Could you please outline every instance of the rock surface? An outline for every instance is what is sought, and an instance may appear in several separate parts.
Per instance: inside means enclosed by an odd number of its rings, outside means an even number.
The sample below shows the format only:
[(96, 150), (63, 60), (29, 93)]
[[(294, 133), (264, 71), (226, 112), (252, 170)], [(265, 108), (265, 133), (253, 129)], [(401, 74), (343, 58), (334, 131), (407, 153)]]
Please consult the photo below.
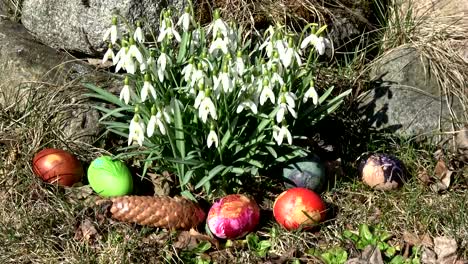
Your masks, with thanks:
[(83, 89), (79, 82), (88, 81), (103, 85), (112, 78), (108, 75), (103, 73), (96, 73), (93, 68), (65, 54), (37, 42), (22, 25), (6, 20), (0, 20), (0, 76), (0, 109), (6, 109), (13, 105), (18, 105), (15, 107), (25, 106), (28, 89), (34, 89), (41, 86), (45, 89), (57, 89), (66, 87), (67, 93), (65, 97), (70, 104), (69, 110), (59, 117), (63, 122), (63, 135), (70, 139), (91, 144), (102, 129), (98, 126), (99, 113), (91, 107), (91, 102), (83, 96)]
[(102, 52), (107, 46), (102, 39), (105, 32), (110, 26), (113, 14), (119, 14), (132, 23), (137, 19), (141, 19), (154, 29), (158, 29), (160, 12), (165, 6), (172, 5), (181, 11), (187, 0), (147, 0), (143, 1), (131, 0), (24, 0), (22, 12), (22, 22), (31, 33), (43, 43), (55, 48), (63, 49), (71, 51), (76, 51), (92, 55)]
[(360, 108), (369, 124), (377, 128), (405, 136), (425, 135), (430, 136), (439, 131), (439, 123), (442, 131), (451, 131), (451, 117), (448, 106), (452, 107), (455, 112), (460, 114), (461, 108), (457, 98), (450, 98), (449, 103), (445, 99), (445, 95), (441, 94), (436, 79), (429, 74), (427, 60), (419, 55), (416, 49), (403, 47), (392, 51), (383, 58), (380, 63), (373, 68), (372, 76), (375, 86), (362, 99)]

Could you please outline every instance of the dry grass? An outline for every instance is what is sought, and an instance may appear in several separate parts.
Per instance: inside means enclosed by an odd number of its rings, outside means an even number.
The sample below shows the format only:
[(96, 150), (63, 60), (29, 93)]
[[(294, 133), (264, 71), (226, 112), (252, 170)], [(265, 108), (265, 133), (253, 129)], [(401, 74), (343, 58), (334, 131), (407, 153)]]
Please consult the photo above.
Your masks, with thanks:
[[(463, 110), (463, 113), (455, 113), (449, 104), (453, 124), (452, 133), (468, 122), (468, 58), (466, 53), (468, 48), (468, 19), (466, 15), (468, 11), (468, 6), (456, 6), (455, 2), (462, 3), (462, 1), (447, 0), (429, 1), (408, 1), (392, 0), (388, 7), (387, 16), (383, 30), (381, 45), (382, 52), (381, 57), (395, 49), (413, 47), (429, 62), (427, 69), (428, 75), (435, 77), (441, 90), (440, 94), (447, 98), (453, 96), (458, 99)], [(379, 63), (379, 57), (373, 63)]]

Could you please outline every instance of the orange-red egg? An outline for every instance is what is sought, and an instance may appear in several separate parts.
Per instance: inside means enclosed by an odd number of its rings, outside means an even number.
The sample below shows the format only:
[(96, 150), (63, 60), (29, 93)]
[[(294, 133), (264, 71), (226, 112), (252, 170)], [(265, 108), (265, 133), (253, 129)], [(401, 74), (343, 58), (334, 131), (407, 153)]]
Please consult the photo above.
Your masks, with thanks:
[(50, 148), (42, 150), (35, 155), (33, 159), (33, 170), (36, 175), (40, 177), (46, 182), (63, 186), (71, 186), (76, 183), (81, 181), (84, 174), (83, 168), (79, 160), (69, 152), (59, 149)]
[(294, 230), (299, 228), (308, 229), (313, 227), (325, 219), (326, 215), (326, 205), (318, 194), (306, 188), (297, 187), (288, 190), (280, 194), (275, 201), (273, 208), (273, 213), (275, 218), (278, 223), (288, 230)]

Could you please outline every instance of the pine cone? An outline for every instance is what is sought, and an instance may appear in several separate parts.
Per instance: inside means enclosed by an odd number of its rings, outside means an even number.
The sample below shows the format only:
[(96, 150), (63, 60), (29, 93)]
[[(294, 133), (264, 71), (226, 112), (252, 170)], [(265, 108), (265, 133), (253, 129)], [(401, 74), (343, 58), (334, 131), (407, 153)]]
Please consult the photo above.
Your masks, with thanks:
[(111, 198), (112, 204), (110, 211), (113, 218), (120, 221), (136, 223), (141, 225), (145, 225), (170, 229), (174, 230), (177, 229), (188, 230), (199, 225), (200, 223), (204, 221), (206, 215), (199, 205), (189, 200), (182, 197), (154, 196), (124, 196), (120, 197)]

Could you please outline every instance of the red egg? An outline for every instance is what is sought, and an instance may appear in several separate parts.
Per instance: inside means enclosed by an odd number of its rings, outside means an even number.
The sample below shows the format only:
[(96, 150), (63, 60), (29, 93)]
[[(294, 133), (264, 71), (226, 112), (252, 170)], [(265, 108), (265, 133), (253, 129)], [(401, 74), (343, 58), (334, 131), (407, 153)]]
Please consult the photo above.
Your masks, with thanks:
[(325, 219), (326, 215), (326, 207), (319, 195), (309, 189), (297, 187), (288, 190), (280, 194), (275, 201), (273, 208), (273, 213), (275, 218), (278, 223), (288, 230), (295, 230), (299, 228), (308, 229), (313, 227)]
[(40, 177), (46, 182), (63, 186), (71, 186), (76, 183), (81, 181), (82, 176), (84, 175), (84, 171), (79, 160), (75, 156), (68, 152), (60, 149), (44, 149), (36, 154), (33, 159), (33, 170), (36, 175)]

